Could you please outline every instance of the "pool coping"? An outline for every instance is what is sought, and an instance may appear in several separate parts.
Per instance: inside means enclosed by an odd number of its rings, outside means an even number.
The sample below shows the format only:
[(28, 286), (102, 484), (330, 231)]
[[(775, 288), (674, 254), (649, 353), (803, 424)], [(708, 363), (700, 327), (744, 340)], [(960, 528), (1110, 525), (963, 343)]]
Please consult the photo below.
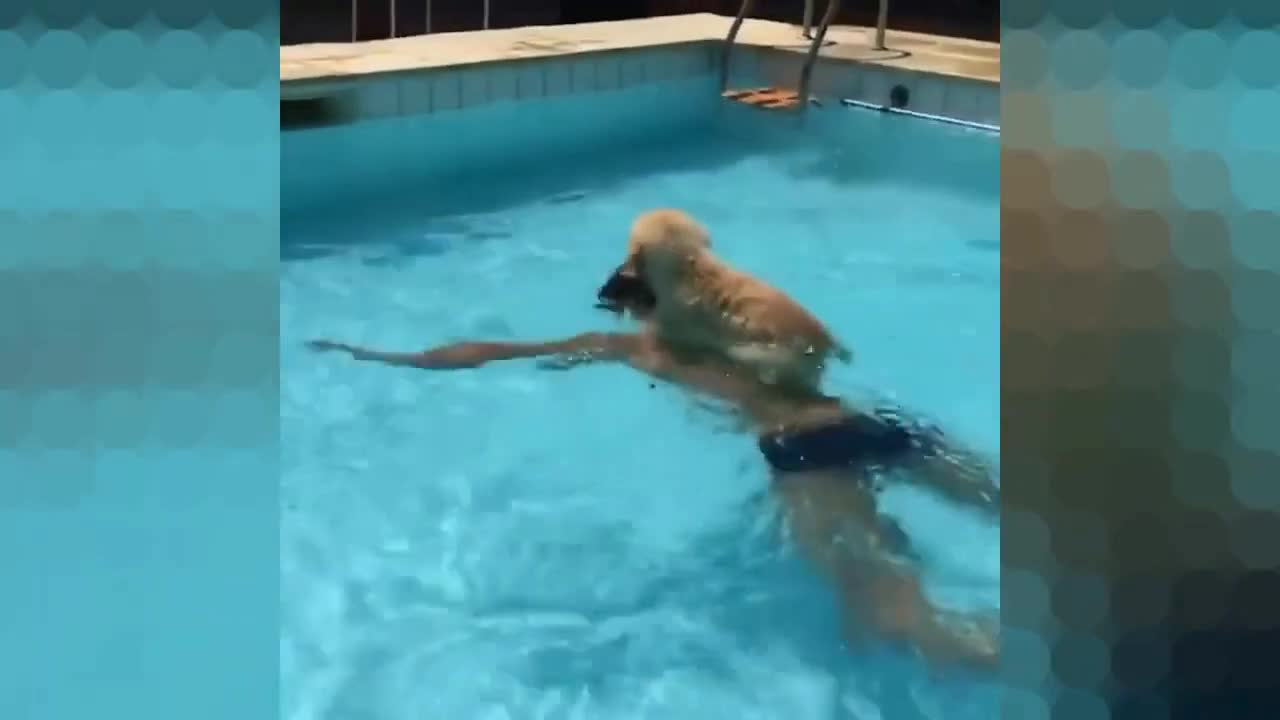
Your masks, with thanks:
[[(280, 47), (281, 100), (315, 98), (345, 88), (366, 78), (466, 66), (515, 64), (523, 61), (581, 55), (592, 55), (697, 44), (723, 44), (733, 18), (704, 13), (610, 22), (435, 34), (351, 43), (320, 43)], [(832, 26), (827, 37), (836, 44), (822, 49), (822, 62), (884, 67), (999, 86), (999, 44), (890, 30), (887, 35), (888, 51), (871, 49), (872, 27)], [(743, 25), (737, 41), (745, 47), (804, 56), (809, 48), (797, 25), (749, 18)]]

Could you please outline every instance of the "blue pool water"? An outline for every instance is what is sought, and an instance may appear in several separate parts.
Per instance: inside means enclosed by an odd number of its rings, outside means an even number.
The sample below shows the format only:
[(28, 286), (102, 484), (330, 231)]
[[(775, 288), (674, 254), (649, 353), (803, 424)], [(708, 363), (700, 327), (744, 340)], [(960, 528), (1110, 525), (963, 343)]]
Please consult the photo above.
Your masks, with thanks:
[[(283, 714), (290, 720), (616, 718), (679, 720), (938, 718), (988, 720), (1000, 711), (995, 683), (875, 646), (844, 648), (828, 588), (779, 536), (755, 444), (719, 414), (619, 367), (595, 367), (553, 374), (519, 362), (452, 374), (397, 370), (309, 354), (299, 345), (308, 338), (331, 337), (392, 349), (415, 349), (460, 338), (546, 338), (622, 325), (592, 308), (595, 288), (620, 259), (630, 219), (653, 206), (681, 206), (706, 223), (722, 256), (784, 288), (826, 320), (857, 353), (857, 364), (834, 371), (830, 388), (853, 398), (893, 398), (978, 450), (998, 454), (999, 296), (998, 139), (969, 130), (852, 109), (829, 108), (813, 115), (804, 132), (773, 116), (728, 108), (700, 127), (630, 147), (487, 177), (411, 185), (374, 202), (287, 208), (282, 240), (281, 315)], [(891, 487), (883, 500), (921, 549), (929, 591), (940, 603), (956, 607), (999, 608), (999, 527), (923, 492)]]

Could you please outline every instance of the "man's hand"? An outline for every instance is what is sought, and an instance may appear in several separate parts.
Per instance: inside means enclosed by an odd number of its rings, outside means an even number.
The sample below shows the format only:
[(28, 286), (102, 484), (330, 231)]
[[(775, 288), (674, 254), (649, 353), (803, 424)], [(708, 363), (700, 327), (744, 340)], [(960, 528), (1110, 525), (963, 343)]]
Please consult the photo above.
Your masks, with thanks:
[(330, 352), (339, 351), (354, 354), (356, 349), (348, 344), (327, 340), (313, 340), (305, 343), (306, 347), (315, 352)]
[(541, 342), (460, 342), (420, 352), (407, 353), (378, 351), (327, 340), (314, 340), (306, 343), (307, 347), (316, 352), (346, 351), (355, 360), (380, 362), (388, 365), (433, 370), (449, 370), (478, 368), (491, 362), (527, 358), (544, 358), (543, 368), (564, 369), (586, 362), (627, 361), (634, 363), (635, 347), (634, 338), (630, 336), (617, 336), (598, 333), (586, 333), (566, 339)]
[(389, 365), (434, 370), (468, 369), (482, 366), (501, 352), (502, 346), (490, 343), (464, 342), (416, 353), (388, 352), (368, 349), (330, 340), (315, 340), (305, 343), (308, 348), (316, 352), (345, 352), (355, 360), (378, 362)]

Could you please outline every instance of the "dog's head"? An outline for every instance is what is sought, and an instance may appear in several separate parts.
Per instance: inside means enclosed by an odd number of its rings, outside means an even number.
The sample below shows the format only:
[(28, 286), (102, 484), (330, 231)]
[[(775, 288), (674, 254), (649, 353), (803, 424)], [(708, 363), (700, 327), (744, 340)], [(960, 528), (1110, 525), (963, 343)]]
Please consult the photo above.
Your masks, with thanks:
[(638, 317), (646, 317), (657, 307), (660, 297), (670, 292), (683, 266), (710, 248), (710, 237), (705, 229), (685, 213), (677, 210), (664, 209), (646, 212), (633, 223), (630, 233), (626, 258), (598, 291), (597, 307), (617, 313), (628, 312)]
[(619, 315), (627, 313), (642, 319), (652, 313), (657, 304), (657, 298), (651, 286), (638, 274), (623, 266), (618, 268), (598, 290), (596, 307)]

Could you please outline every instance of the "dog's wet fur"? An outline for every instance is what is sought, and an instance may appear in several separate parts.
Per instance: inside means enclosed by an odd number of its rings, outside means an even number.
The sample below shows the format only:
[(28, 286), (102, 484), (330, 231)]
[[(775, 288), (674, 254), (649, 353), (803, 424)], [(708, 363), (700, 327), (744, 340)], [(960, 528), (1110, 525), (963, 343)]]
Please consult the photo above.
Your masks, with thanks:
[(668, 208), (647, 211), (636, 218), (630, 229), (625, 260), (597, 291), (597, 306), (621, 316), (626, 314), (644, 323), (671, 347), (715, 354), (758, 371), (762, 379), (771, 384), (790, 384), (812, 389), (819, 387), (829, 358), (849, 363), (853, 356), (819, 319), (781, 290), (756, 277), (735, 269), (713, 253), (710, 232), (684, 211)]

